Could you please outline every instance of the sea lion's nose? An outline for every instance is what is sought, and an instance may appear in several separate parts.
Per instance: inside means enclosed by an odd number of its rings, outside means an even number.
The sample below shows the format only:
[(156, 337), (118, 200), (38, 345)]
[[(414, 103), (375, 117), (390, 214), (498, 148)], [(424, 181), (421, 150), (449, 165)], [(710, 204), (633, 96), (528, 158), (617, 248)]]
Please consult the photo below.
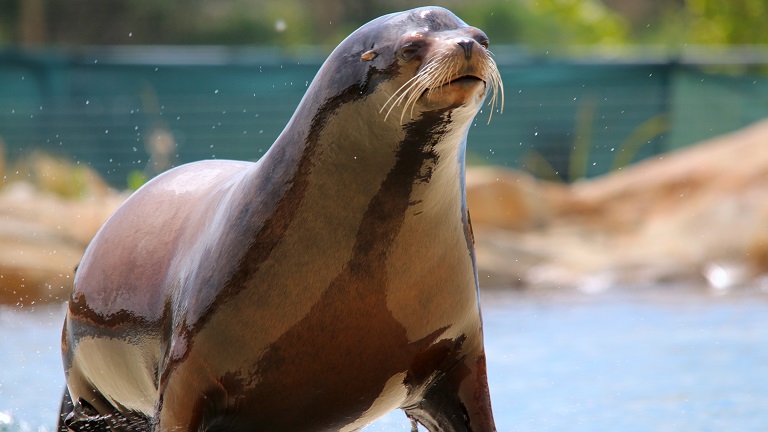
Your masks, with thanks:
[(456, 42), (462, 49), (463, 49), (465, 58), (467, 60), (471, 59), (473, 49), (475, 41), (472, 39), (461, 39)]

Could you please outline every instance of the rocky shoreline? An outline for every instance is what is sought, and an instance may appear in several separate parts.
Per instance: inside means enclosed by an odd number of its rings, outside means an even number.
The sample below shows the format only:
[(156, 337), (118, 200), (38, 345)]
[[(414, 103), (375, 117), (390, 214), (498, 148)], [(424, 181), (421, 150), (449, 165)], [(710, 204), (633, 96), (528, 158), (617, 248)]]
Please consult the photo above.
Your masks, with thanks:
[(4, 184), (0, 184), (0, 304), (20, 305), (64, 301), (70, 290), (75, 268), (90, 241), (103, 223), (128, 195), (110, 189), (96, 173), (89, 169), (43, 155), (34, 154), (17, 165), (11, 173), (3, 176)]
[(715, 291), (725, 291), (742, 286), (766, 286), (768, 281), (764, 276), (768, 268), (768, 120), (739, 131), (645, 161), (605, 176), (568, 185), (541, 182), (525, 174), (496, 170), (474, 170), (468, 177), (468, 199), (475, 228), (479, 271), (484, 285), (523, 288), (565, 287), (595, 293), (619, 285), (641, 285), (684, 282), (705, 282)]

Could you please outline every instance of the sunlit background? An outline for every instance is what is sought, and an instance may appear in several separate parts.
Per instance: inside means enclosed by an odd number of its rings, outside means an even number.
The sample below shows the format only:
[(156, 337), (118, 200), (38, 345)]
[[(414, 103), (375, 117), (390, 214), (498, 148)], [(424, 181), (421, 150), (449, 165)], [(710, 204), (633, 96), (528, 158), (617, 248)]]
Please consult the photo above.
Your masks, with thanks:
[[(764, 431), (768, 426), (768, 177), (768, 3), (764, 0), (537, 0), (412, 1), (332, 0), (7, 0), (0, 3), (0, 305), (0, 431), (54, 430), (63, 380), (58, 341), (65, 300), (77, 262), (99, 226), (130, 193), (156, 174), (183, 163), (210, 158), (257, 160), (283, 128), (327, 54), (352, 30), (379, 15), (430, 4), (447, 7), (468, 23), (487, 32), (507, 96), (503, 112), (483, 109), (469, 133), (467, 191), (477, 244), (492, 395), (499, 431), (638, 431)], [(368, 427), (369, 431), (410, 430), (403, 414), (393, 414)]]

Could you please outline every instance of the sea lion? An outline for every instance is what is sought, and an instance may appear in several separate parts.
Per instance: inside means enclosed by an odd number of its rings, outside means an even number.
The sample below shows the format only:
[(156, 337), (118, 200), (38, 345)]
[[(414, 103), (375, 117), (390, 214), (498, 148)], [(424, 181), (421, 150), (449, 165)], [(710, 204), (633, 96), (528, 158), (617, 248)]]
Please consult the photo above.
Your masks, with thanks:
[(487, 380), (473, 241), (464, 188), (464, 155), (467, 132), (488, 93), (495, 102), (501, 82), (483, 31), (467, 25), (445, 8), (426, 7), (380, 17), (357, 29), (334, 50), (318, 73), (282, 134), (258, 163), (217, 160), (194, 162), (161, 174), (132, 195), (103, 226), (85, 252), (75, 278), (62, 336), (63, 360), (73, 409), (64, 422), (72, 430), (233, 431), (356, 431), (396, 407), (431, 431), (495, 431)]

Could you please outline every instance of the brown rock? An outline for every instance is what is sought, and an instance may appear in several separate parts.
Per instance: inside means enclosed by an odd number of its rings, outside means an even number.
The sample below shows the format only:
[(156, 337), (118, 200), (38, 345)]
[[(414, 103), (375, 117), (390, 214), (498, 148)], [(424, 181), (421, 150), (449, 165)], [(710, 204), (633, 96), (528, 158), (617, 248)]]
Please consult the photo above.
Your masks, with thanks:
[(522, 231), (540, 228), (547, 225), (552, 213), (550, 209), (551, 203), (566, 193), (566, 188), (560, 184), (548, 183), (537, 180), (532, 176), (524, 172), (485, 167), (468, 169), (467, 174), (466, 187), (468, 204), (470, 208), (472, 221), (474, 226), (489, 226)]
[[(602, 177), (559, 188), (522, 176), (484, 171), (481, 178), (526, 178), (522, 181), (503, 181), (504, 189), (483, 195), (467, 193), (473, 221), (482, 220), (475, 228), (480, 273), (504, 286), (575, 286), (590, 292), (599, 291), (618, 284), (644, 284), (662, 281), (705, 279), (719, 287), (743, 284), (768, 271), (768, 120), (744, 129), (682, 150), (657, 157)], [(520, 210), (491, 206), (493, 194), (508, 194), (505, 200)], [(477, 174), (468, 171), (468, 178)]]
[(105, 192), (82, 198), (69, 199), (41, 190), (29, 183), (17, 181), (0, 190), (0, 304), (27, 304), (33, 302), (56, 301), (63, 300), (71, 287), (74, 270), (89, 242), (101, 225), (125, 197), (114, 192)]

